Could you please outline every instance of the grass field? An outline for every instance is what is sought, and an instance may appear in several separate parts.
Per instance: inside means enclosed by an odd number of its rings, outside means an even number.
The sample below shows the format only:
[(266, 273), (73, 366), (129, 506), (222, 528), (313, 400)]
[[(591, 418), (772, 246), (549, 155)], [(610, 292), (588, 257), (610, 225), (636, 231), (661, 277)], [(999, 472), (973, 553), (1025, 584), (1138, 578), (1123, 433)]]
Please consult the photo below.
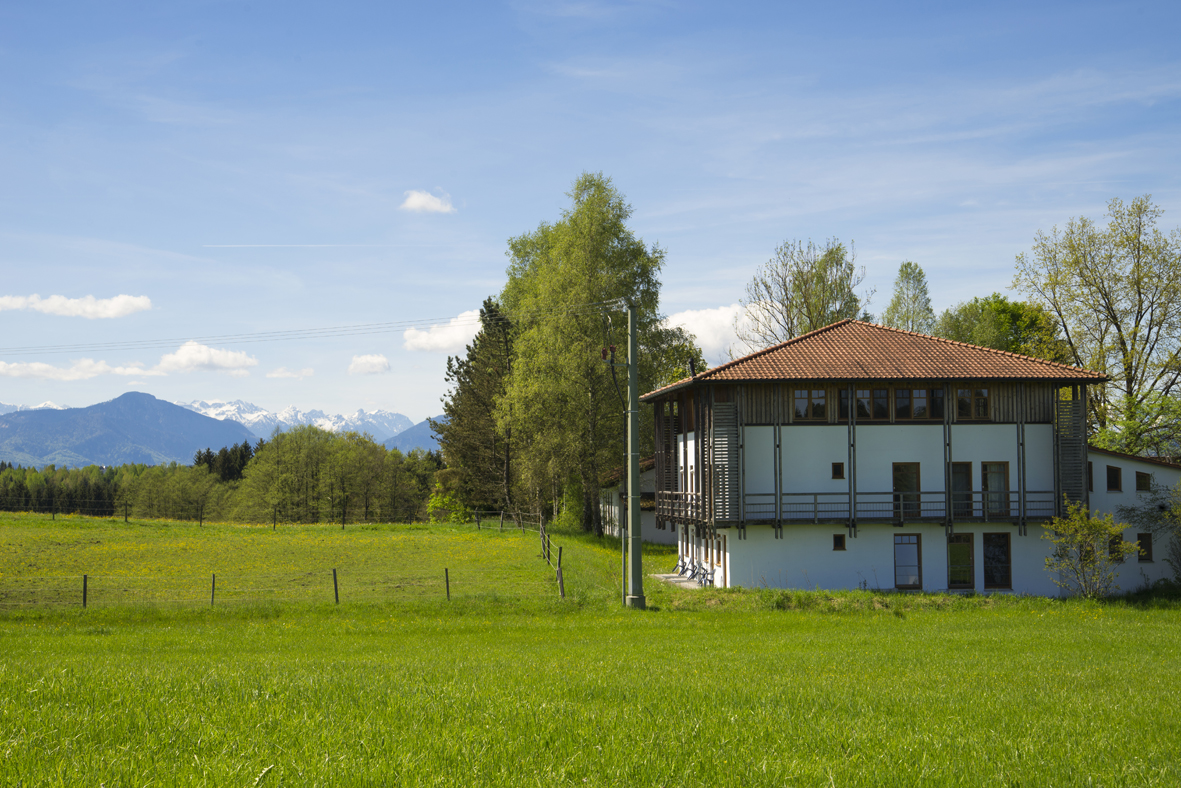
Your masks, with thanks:
[[(143, 576), (163, 587), (165, 571), (201, 573), (275, 563), (291, 574), (346, 563), (382, 572), (391, 552), (428, 571), (455, 563), (499, 565), (521, 584), (503, 588), (491, 572), (465, 594), (395, 593), (365, 601), (239, 602), (215, 607), (133, 601), (96, 607), (25, 607), (0, 613), (0, 784), (9, 785), (976, 785), (1178, 785), (1181, 781), (1181, 628), (1175, 603), (1089, 603), (996, 597), (673, 590), (649, 582), (649, 613), (618, 609), (618, 543), (562, 535), (569, 599), (558, 600), (535, 538), (446, 527), (315, 528), (287, 533), (179, 524), (131, 525), (0, 516), (0, 580), (94, 569), (97, 576)], [(656, 548), (647, 558), (653, 571), (673, 561)], [(536, 572), (538, 594), (523, 578)]]

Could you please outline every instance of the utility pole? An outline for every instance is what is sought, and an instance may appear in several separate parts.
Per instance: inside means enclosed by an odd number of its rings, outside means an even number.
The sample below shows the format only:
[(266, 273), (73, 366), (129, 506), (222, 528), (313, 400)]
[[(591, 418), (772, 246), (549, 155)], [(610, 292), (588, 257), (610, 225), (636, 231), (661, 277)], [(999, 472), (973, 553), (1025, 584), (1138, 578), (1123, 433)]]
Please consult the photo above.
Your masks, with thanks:
[(625, 602), (628, 607), (644, 610), (646, 606), (642, 585), (641, 523), (640, 498), (639, 443), (639, 414), (637, 316), (635, 303), (628, 303), (628, 409), (627, 413), (628, 461), (627, 509), (628, 527), (627, 538), (630, 569), (628, 591)]

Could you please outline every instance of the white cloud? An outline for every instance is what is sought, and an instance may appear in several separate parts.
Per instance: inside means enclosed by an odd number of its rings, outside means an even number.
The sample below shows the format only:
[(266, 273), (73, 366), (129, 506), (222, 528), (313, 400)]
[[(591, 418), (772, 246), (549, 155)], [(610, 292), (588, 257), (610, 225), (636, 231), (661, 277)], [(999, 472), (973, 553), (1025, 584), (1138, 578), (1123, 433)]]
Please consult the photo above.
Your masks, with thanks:
[(305, 368), (301, 370), (290, 370), (284, 367), (280, 367), (265, 374), (267, 378), (286, 378), (301, 379), (312, 376), (315, 371), (311, 368)]
[(728, 351), (733, 345), (736, 353), (744, 353), (734, 330), (734, 319), (743, 313), (742, 305), (736, 303), (731, 305), (708, 309), (682, 311), (669, 316), (665, 322), (669, 327), (681, 326), (696, 336), (698, 345), (709, 364), (715, 365), (729, 360)]
[(96, 361), (92, 359), (80, 359), (71, 362), (70, 367), (58, 367), (42, 362), (24, 362), (12, 363), (0, 362), (0, 376), (8, 377), (64, 381), (84, 380), (107, 374), (126, 376), (145, 375), (162, 375), (162, 372), (144, 369), (142, 365), (136, 364), (125, 366), (112, 366), (104, 361)]
[(249, 368), (257, 365), (259, 361), (245, 352), (211, 348), (190, 340), (182, 345), (176, 352), (164, 355), (155, 369), (161, 372), (188, 372), (199, 370), (226, 372), (235, 377), (241, 377), (249, 374)]
[(453, 213), (457, 211), (451, 203), (450, 195), (444, 193), (440, 198), (426, 191), (414, 190), (405, 192), (406, 198), (398, 209), (414, 212), (443, 213)]
[(389, 371), (390, 367), (388, 359), (382, 354), (373, 354), (354, 356), (348, 368), (348, 374), (377, 374)]
[(59, 295), (53, 295), (44, 299), (36, 294), (28, 296), (0, 296), (0, 311), (9, 310), (31, 310), (53, 315), (89, 318), (116, 318), (151, 309), (150, 297), (144, 296), (133, 296), (122, 294), (111, 298), (97, 299), (91, 294), (80, 298), (69, 298)]
[(479, 331), (479, 310), (469, 310), (452, 319), (445, 325), (435, 325), (423, 330), (412, 328), (404, 332), (404, 347), (409, 350), (418, 350), (432, 352), (461, 352)]

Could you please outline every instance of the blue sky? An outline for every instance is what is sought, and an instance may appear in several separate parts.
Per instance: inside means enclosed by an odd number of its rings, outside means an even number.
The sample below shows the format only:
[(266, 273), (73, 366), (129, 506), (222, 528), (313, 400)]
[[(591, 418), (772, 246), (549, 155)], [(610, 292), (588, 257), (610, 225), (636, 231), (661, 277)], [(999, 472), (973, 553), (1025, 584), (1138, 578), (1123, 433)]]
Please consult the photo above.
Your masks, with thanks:
[(136, 389), (170, 400), (245, 399), (268, 408), (391, 409), (417, 420), (440, 411), (446, 352), (458, 353), (468, 327), (266, 343), (181, 345), (188, 338), (378, 322), (417, 321), (421, 329), (473, 309), (504, 284), (506, 240), (558, 217), (573, 179), (585, 170), (607, 173), (633, 204), (635, 233), (666, 250), (663, 309), (690, 322), (715, 360), (725, 342), (724, 319), (757, 266), (786, 238), (851, 240), (876, 292), (870, 310), (884, 309), (899, 262), (910, 258), (925, 268), (937, 308), (1008, 287), (1016, 254), (1028, 249), (1035, 233), (1079, 215), (1101, 218), (1108, 200), (1152, 193), (1168, 229), (1181, 224), (1178, 172), (1181, 93), (1178, 4), (805, 4), (630, 2), (413, 4), (206, 2), (48, 3), (0, 5), (0, 347), (52, 346), (168, 339), (172, 346), (0, 354), (0, 402), (87, 405)]

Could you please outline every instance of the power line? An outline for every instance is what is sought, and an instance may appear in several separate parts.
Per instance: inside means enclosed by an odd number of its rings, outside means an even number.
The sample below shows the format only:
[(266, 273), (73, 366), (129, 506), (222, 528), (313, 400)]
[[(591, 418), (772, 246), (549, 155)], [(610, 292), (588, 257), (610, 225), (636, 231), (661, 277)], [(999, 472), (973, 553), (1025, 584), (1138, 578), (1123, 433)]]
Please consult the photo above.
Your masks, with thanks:
[[(425, 321), (409, 320), (301, 329), (214, 335), (132, 340), (132, 341), (0, 347), (0, 356), (13, 356), (170, 348), (189, 342), (211, 345), (223, 345), (330, 338), (402, 332), (413, 329), (429, 331), (429, 329), (480, 325), (481, 321), (478, 315), (467, 317), (436, 318)], [(502, 311), (506, 319), (517, 322), (554, 314), (580, 315), (597, 314), (607, 309), (620, 307), (620, 299), (609, 301), (585, 303), (516, 312)]]

